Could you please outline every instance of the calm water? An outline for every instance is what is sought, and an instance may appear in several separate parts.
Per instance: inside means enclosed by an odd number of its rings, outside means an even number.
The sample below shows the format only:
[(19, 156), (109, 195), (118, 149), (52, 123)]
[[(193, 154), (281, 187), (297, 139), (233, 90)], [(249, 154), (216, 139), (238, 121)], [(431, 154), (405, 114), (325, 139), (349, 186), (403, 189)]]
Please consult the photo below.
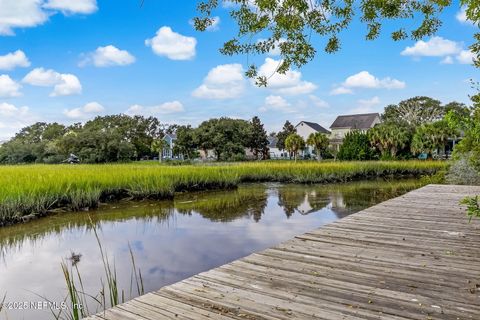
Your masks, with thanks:
[[(151, 291), (271, 246), (375, 204), (404, 193), (421, 185), (415, 179), (395, 182), (379, 181), (324, 185), (291, 185), (259, 184), (245, 185), (236, 190), (185, 194), (177, 197), (174, 201), (116, 203), (103, 206), (98, 211), (61, 214), (25, 224), (0, 229), (0, 301), (6, 292), (8, 302), (42, 301), (41, 296), (60, 303), (67, 296), (60, 264), (74, 252), (82, 255), (78, 264), (87, 292), (97, 294), (100, 290), (100, 278), (103, 274), (100, 253), (90, 222), (89, 215), (97, 227), (102, 243), (111, 259), (115, 259), (120, 286), (128, 292), (130, 287), (131, 265), (128, 244), (133, 248), (137, 265), (142, 271), (146, 291)], [(53, 319), (49, 311), (28, 310), (24, 311), (5, 310), (0, 313), (0, 319)]]

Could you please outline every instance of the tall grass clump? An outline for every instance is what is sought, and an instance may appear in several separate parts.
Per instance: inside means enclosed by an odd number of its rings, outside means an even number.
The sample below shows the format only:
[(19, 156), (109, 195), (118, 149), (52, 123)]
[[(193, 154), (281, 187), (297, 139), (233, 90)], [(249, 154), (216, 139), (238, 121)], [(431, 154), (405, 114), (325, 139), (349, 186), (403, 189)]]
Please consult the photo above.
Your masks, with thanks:
[(0, 313), (3, 309), (6, 298), (6, 294), (3, 294), (5, 295), (1, 298), (0, 303)]
[[(115, 263), (112, 263), (106, 251), (103, 246), (96, 227), (91, 219), (90, 224), (94, 232), (101, 255), (101, 258), (104, 271), (103, 278), (100, 279), (101, 290), (95, 295), (86, 292), (84, 286), (79, 268), (77, 262), (70, 265), (65, 260), (61, 264), (62, 271), (65, 281), (67, 292), (66, 301), (68, 308), (62, 309), (57, 313), (52, 310), (55, 319), (78, 320), (100, 312), (133, 298), (134, 288), (137, 296), (145, 294), (142, 275), (140, 269), (137, 268), (132, 248), (129, 243), (129, 249), (132, 267), (132, 273), (130, 283), (129, 295), (127, 297), (125, 290), (119, 288), (119, 285)], [(96, 307), (92, 313), (88, 307), (92, 305)]]
[(96, 207), (99, 203), (122, 198), (141, 199), (147, 198), (156, 199), (172, 198), (176, 192), (212, 189), (225, 189), (234, 187), (243, 182), (277, 182), (320, 183), (339, 182), (388, 176), (411, 176), (430, 175), (446, 167), (446, 163), (430, 161), (411, 161), (317, 162), (264, 161), (260, 162), (225, 164), (170, 166), (166, 165), (137, 163), (127, 164), (81, 165), (32, 165), (0, 166), (0, 226), (17, 222), (26, 221), (34, 217), (45, 215), (58, 208), (69, 210), (82, 210)]

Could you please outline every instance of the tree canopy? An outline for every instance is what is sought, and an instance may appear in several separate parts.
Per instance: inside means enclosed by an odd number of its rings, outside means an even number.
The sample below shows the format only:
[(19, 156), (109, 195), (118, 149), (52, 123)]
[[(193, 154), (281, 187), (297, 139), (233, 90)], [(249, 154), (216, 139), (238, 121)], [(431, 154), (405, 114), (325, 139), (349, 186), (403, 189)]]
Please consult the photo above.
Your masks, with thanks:
[(458, 132), (449, 127), (447, 120), (441, 120), (436, 122), (422, 125), (423, 126), (418, 127), (413, 137), (412, 142), (411, 148), (413, 153), (416, 154), (423, 153), (432, 154), (438, 150), (444, 151), (449, 138), (453, 138), (458, 136)]
[(397, 122), (401, 121), (413, 126), (418, 126), (422, 124), (429, 123), (442, 119), (445, 114), (445, 110), (446, 110), (438, 100), (423, 96), (418, 96), (402, 101), (396, 105), (390, 105), (386, 107), (384, 112), (382, 115), (382, 120), (388, 122)]
[(156, 139), (160, 139), (168, 128), (164, 126), (154, 117), (147, 118), (139, 116), (132, 117), (124, 115), (113, 115), (109, 116), (98, 117), (83, 124), (74, 124), (70, 126), (66, 126), (56, 123), (49, 124), (40, 122), (24, 128), (13, 138), (0, 147), (0, 162), (7, 163), (28, 163), (32, 162), (47, 163), (57, 163), (66, 159), (70, 153), (74, 153), (81, 158), (83, 162), (96, 163), (120, 161), (136, 160), (146, 156), (152, 156), (152, 142)]
[(250, 123), (251, 129), (248, 135), (248, 143), (247, 141), (248, 146), (253, 153), (256, 160), (261, 156), (262, 158), (266, 158), (268, 154), (268, 146), (269, 142), (267, 138), (267, 133), (264, 127), (259, 118), (256, 116), (252, 118)]
[[(415, 40), (436, 34), (442, 24), (440, 16), (444, 9), (452, 5), (452, 0), (394, 0), (390, 1), (364, 0), (359, 1), (347, 0), (339, 1), (320, 0), (229, 0), (230, 14), (238, 26), (238, 34), (225, 42), (220, 52), (225, 55), (244, 54), (249, 55), (264, 54), (276, 48), (280, 51), (282, 59), (276, 71), (285, 74), (292, 66), (301, 67), (313, 59), (317, 53), (312, 35), (316, 35), (324, 40), (324, 51), (332, 54), (341, 48), (341, 33), (349, 29), (356, 19), (366, 26), (365, 39), (372, 40), (378, 38), (385, 22), (390, 21), (396, 26), (390, 33), (392, 40), (397, 41), (409, 38)], [(213, 13), (224, 2), (217, 0), (204, 0), (198, 4), (199, 17), (194, 18), (194, 25), (197, 30), (204, 31), (214, 22)], [(478, 0), (461, 0), (460, 3), (466, 7), (466, 17), (476, 25), (480, 24), (480, 10)], [(263, 86), (267, 85), (268, 80), (266, 75), (258, 74), (257, 67), (253, 62), (246, 73), (250, 78), (256, 78), (257, 84)], [(480, 66), (478, 59), (480, 52), (480, 33), (476, 33), (474, 37), (476, 42), (469, 48), (477, 55), (476, 66)]]
[(365, 133), (358, 131), (354, 131), (347, 133), (345, 137), (338, 153), (338, 159), (343, 160), (370, 160), (374, 158), (375, 154), (374, 149), (371, 147), (368, 135)]
[(314, 149), (317, 156), (317, 160), (321, 160), (324, 155), (325, 154), (330, 142), (328, 137), (326, 134), (319, 132), (315, 132), (317, 133), (311, 133), (308, 138), (306, 142), (306, 144), (312, 146)]
[(277, 133), (277, 145), (278, 149), (282, 150), (286, 149), (285, 145), (285, 141), (288, 136), (294, 133), (296, 133), (296, 129), (295, 128), (291, 122), (287, 120), (284, 125), (281, 131)]
[(293, 153), (295, 161), (296, 161), (298, 156), (298, 152), (304, 149), (305, 147), (305, 142), (303, 138), (299, 135), (295, 133), (291, 133), (285, 140), (285, 146), (286, 150), (292, 153)]
[(398, 151), (407, 146), (411, 139), (412, 135), (412, 131), (407, 124), (402, 125), (399, 123), (389, 122), (385, 122), (380, 124), (369, 130), (368, 134), (371, 144), (379, 150), (382, 156), (382, 159), (395, 159), (397, 155)]

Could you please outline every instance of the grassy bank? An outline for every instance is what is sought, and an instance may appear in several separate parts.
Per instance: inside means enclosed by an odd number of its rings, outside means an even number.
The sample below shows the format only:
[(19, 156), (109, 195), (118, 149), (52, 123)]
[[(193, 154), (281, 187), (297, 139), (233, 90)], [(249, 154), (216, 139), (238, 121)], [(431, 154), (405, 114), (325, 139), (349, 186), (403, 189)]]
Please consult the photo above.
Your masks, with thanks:
[(260, 182), (265, 181), (311, 183), (337, 182), (386, 176), (425, 175), (432, 174), (446, 166), (444, 162), (397, 161), (389, 162), (328, 162), (324, 163), (308, 162), (264, 162), (209, 165), (168, 166), (148, 163), (93, 165), (44, 165), (4, 166), (0, 167), (0, 225), (18, 222), (44, 215), (57, 208), (65, 208), (69, 210), (79, 210), (96, 207), (99, 202), (129, 197), (137, 199), (146, 198), (170, 198), (177, 192), (221, 188), (232, 188), (242, 182)]

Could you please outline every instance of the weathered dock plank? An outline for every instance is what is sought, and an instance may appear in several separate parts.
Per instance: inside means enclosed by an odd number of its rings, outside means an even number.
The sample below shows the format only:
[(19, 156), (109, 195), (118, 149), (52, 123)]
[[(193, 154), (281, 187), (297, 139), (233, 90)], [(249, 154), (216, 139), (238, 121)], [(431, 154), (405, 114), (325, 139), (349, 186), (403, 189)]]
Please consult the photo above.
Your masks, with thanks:
[(277, 246), (203, 273), (137, 298), (90, 318), (110, 320), (129, 319), (182, 319), (186, 320), (205, 319), (250, 319), (263, 320), (286, 319), (386, 319), (391, 320), (424, 319), (480, 319), (480, 221), (469, 222), (459, 202), (464, 196), (480, 194), (480, 187), (430, 185), (372, 207), (321, 228), (296, 237)]

